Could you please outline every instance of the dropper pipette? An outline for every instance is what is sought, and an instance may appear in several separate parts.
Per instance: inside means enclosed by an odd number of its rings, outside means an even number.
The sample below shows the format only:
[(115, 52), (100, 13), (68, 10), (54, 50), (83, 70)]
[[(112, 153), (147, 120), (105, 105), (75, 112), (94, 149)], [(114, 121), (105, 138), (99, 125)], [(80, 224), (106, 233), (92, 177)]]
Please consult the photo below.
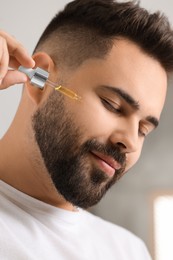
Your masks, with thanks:
[(65, 95), (71, 98), (76, 100), (80, 100), (82, 98), (76, 94), (76, 93), (69, 89), (61, 85), (58, 85), (53, 82), (49, 80), (48, 81), (47, 79), (46, 84), (52, 87), (56, 90), (59, 91)]
[(46, 84), (52, 87), (56, 90), (71, 98), (72, 99), (76, 100), (80, 100), (82, 98), (78, 95), (73, 91), (61, 85), (57, 85), (57, 84), (53, 82), (48, 79), (49, 75), (49, 73), (45, 70), (42, 69), (38, 67), (34, 69), (30, 68), (26, 68), (22, 66), (21, 66), (17, 69), (21, 72), (22, 72), (28, 76), (30, 80), (30, 83), (35, 86), (41, 89), (44, 89), (45, 85)]

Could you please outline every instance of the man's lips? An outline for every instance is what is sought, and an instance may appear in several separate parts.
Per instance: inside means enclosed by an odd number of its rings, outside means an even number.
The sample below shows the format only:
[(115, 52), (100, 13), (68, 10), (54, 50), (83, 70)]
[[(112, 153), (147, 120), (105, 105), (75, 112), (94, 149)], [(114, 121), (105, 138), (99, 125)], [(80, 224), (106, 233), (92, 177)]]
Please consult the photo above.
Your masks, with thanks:
[(122, 167), (120, 163), (119, 163), (111, 157), (103, 154), (99, 152), (95, 151), (92, 151), (91, 154), (96, 158), (99, 163), (100, 169), (101, 167), (103, 171), (108, 175), (112, 177), (115, 173), (115, 171), (120, 169)]

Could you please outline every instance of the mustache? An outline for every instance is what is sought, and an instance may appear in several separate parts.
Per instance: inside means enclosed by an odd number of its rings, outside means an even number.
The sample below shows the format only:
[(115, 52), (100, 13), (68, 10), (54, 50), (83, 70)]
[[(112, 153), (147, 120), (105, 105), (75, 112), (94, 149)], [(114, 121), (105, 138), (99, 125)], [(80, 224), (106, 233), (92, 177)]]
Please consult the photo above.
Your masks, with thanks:
[(121, 152), (120, 147), (117, 145), (106, 145), (98, 142), (97, 140), (93, 139), (92, 140), (88, 140), (83, 146), (83, 150), (82, 148), (83, 153), (87, 153), (91, 151), (96, 151), (101, 153), (107, 156), (109, 156), (111, 157), (120, 164), (123, 168), (125, 167), (126, 159), (126, 154)]

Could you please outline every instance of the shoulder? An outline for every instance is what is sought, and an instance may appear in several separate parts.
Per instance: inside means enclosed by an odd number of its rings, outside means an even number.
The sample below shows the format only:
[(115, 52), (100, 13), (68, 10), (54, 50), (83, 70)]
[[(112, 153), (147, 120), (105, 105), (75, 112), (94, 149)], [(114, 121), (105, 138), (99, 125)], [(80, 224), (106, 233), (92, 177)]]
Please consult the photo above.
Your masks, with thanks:
[(97, 216), (89, 212), (85, 211), (83, 211), (85, 218), (90, 226), (94, 226), (94, 227), (99, 229), (101, 233), (102, 232), (106, 232), (118, 235), (124, 237), (124, 236), (131, 239), (136, 239), (138, 240), (139, 238), (131, 232), (126, 229), (122, 227), (112, 223)]
[[(116, 247), (118, 246), (118, 249), (124, 251), (125, 248), (128, 253), (128, 254), (133, 256), (132, 259), (136, 259), (136, 255), (142, 257), (139, 259), (145, 259), (149, 260), (151, 259), (149, 255), (148, 251), (143, 241), (137, 236), (131, 232), (126, 229), (122, 227), (105, 220), (88, 212), (84, 211), (83, 213), (85, 218), (87, 219), (87, 225), (92, 231), (90, 232), (94, 232), (97, 233), (99, 238), (102, 238), (115, 248)], [(131, 259), (130, 256), (129, 259)]]

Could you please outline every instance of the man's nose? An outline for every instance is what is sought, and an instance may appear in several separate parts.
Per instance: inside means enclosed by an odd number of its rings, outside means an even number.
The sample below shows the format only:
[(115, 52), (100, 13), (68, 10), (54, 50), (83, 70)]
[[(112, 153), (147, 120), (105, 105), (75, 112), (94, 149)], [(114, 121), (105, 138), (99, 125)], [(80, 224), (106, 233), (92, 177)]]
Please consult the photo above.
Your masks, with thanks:
[(133, 122), (130, 122), (126, 124), (120, 124), (118, 128), (113, 131), (111, 136), (110, 137), (110, 142), (114, 145), (118, 146), (123, 153), (129, 153), (136, 152), (138, 148), (139, 136), (139, 129), (138, 124), (137, 124)]

